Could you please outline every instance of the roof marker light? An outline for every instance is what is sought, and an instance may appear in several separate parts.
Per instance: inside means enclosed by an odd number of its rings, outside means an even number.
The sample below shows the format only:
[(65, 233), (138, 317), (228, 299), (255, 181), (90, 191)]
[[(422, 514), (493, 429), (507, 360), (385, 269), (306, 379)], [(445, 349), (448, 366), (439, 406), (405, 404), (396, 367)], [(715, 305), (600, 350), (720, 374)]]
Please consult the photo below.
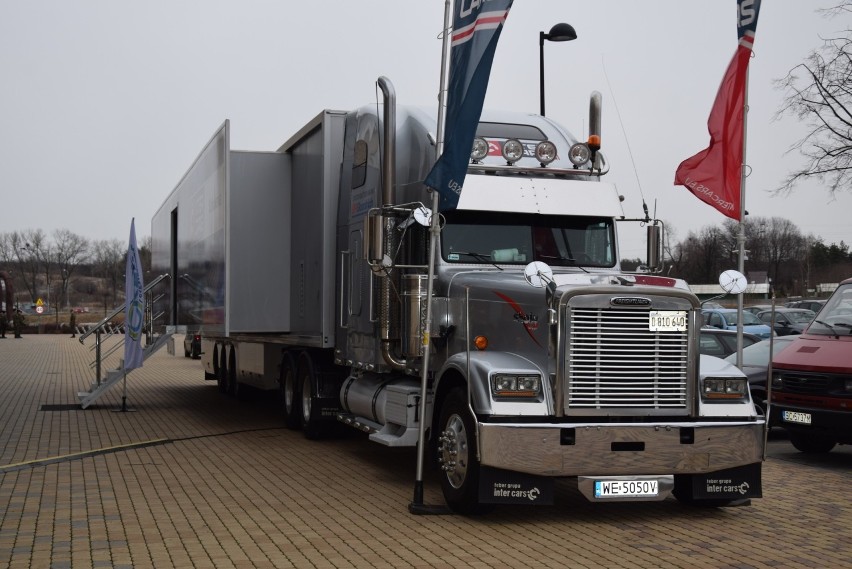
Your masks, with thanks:
[(478, 137), (474, 139), (471, 153), (470, 158), (475, 163), (479, 163), (488, 155), (489, 145), (485, 138)]
[(523, 157), (523, 146), (520, 141), (513, 139), (508, 139), (503, 145), (502, 150), (502, 154), (509, 165), (512, 165)]
[(535, 150), (535, 156), (542, 166), (546, 166), (554, 161), (557, 156), (556, 146), (551, 141), (543, 141), (538, 143)]
[(591, 151), (588, 145), (584, 143), (577, 143), (572, 145), (569, 151), (569, 159), (575, 167), (579, 167), (589, 161), (591, 157)]

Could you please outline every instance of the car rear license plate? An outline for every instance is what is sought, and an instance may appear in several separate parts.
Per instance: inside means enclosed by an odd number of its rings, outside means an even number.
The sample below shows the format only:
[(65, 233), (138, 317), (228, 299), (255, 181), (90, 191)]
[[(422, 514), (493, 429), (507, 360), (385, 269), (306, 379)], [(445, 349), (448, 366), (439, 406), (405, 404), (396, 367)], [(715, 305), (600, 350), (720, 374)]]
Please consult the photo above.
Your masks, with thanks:
[(659, 481), (655, 479), (649, 480), (595, 480), (595, 498), (601, 498), (642, 497), (653, 497), (659, 495)]
[(784, 410), (781, 414), (783, 421), (792, 423), (805, 424), (810, 425), (812, 422), (812, 418), (810, 413), (788, 411)]
[(649, 331), (686, 331), (687, 321), (687, 311), (673, 311), (653, 310), (649, 312)]

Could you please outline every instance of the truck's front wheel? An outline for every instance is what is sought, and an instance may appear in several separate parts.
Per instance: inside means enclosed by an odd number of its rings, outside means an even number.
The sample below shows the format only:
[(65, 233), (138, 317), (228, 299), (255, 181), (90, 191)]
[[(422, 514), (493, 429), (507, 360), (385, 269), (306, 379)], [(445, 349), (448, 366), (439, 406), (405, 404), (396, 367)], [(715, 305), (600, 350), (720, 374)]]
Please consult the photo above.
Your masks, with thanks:
[(461, 387), (456, 387), (447, 396), (441, 408), (437, 454), (440, 471), (440, 479), (444, 497), (449, 507), (455, 512), (465, 514), (479, 513), (483, 510), (478, 501), (479, 470), (480, 466), (476, 454), (477, 446), (475, 424), (467, 402), (466, 391)]

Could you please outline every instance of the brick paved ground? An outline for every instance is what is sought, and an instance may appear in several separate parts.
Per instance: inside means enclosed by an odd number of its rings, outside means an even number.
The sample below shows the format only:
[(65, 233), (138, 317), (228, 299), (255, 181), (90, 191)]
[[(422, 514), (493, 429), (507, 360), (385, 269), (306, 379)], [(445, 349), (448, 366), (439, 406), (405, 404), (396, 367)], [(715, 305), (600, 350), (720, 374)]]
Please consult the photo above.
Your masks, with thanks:
[[(129, 404), (133, 412), (115, 412), (122, 400), (119, 386), (88, 410), (42, 410), (44, 405), (75, 404), (77, 391), (89, 387), (88, 348), (63, 335), (0, 339), (0, 567), (318, 567), (560, 567), (585, 568), (608, 567), (744, 568), (757, 567), (852, 567), (851, 471), (794, 460), (770, 459), (764, 466), (764, 498), (745, 508), (693, 509), (672, 500), (656, 503), (590, 504), (569, 483), (559, 484), (556, 507), (499, 507), (486, 517), (413, 516), (406, 510), (413, 493), (416, 458), (411, 449), (389, 449), (367, 442), (358, 432), (338, 440), (312, 442), (282, 427), (272, 401), (260, 397), (240, 402), (220, 395), (213, 382), (204, 382), (199, 363), (188, 359), (161, 351), (128, 378)], [(435, 481), (426, 477), (426, 503), (443, 503)]]

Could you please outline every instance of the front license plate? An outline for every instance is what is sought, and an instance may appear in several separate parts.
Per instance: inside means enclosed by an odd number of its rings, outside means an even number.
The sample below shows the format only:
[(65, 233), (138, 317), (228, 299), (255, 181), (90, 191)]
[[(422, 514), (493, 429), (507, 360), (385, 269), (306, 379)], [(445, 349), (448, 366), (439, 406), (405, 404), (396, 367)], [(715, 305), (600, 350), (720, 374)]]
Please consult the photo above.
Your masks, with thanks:
[(595, 483), (595, 498), (652, 497), (659, 495), (659, 480), (597, 480)]
[(649, 312), (649, 331), (686, 331), (687, 321), (687, 311), (657, 311), (653, 310)]
[(810, 425), (812, 421), (811, 413), (796, 412), (792, 411), (782, 411), (781, 415), (783, 421), (793, 423)]

